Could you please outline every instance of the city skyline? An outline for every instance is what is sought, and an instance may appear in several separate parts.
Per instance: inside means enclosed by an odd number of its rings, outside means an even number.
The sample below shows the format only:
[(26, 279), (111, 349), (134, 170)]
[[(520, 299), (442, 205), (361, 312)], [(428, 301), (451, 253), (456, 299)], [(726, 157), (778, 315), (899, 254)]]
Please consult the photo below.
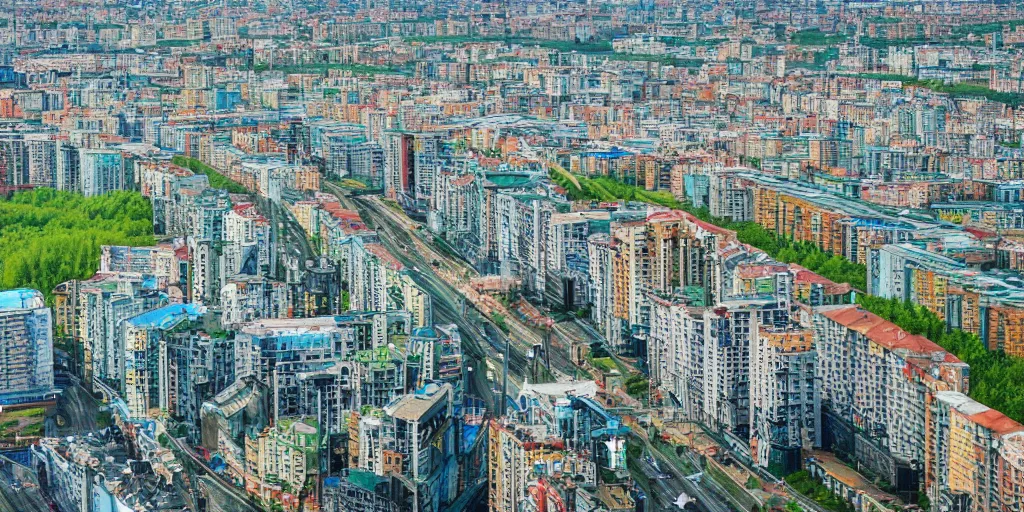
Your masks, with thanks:
[(491, 2), (291, 0), (12, 0), (0, 13), (0, 508), (23, 511), (528, 512), (768, 511), (789, 512), (1022, 512), (1024, 501), (1024, 243), (1024, 4), (1016, 0), (814, 0)]

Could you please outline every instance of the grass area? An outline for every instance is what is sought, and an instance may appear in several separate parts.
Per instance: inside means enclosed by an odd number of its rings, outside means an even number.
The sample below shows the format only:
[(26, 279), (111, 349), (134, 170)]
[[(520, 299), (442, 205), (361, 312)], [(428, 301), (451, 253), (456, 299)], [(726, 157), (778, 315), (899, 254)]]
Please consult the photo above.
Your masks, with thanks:
[(634, 398), (641, 400), (647, 399), (649, 397), (650, 385), (649, 379), (642, 374), (638, 373), (630, 376), (624, 383), (627, 394)]
[(486, 37), (476, 36), (408, 36), (403, 38), (406, 42), (415, 43), (431, 44), (446, 43), (459, 44), (477, 42), (496, 42), (503, 41), (505, 38), (498, 36), (490, 36)]
[(449, 243), (441, 237), (437, 235), (433, 235), (433, 247), (444, 256), (448, 258), (457, 260), (462, 258)]
[(855, 512), (854, 506), (850, 504), (816, 480), (815, 481), (806, 470), (797, 472), (785, 477), (785, 481), (794, 489), (801, 494), (811, 499), (824, 509), (833, 512)]
[(12, 419), (40, 417), (38, 418), (45, 417), (46, 409), (42, 407), (34, 407), (30, 408), (10, 411), (0, 414), (0, 417)]
[(186, 47), (202, 43), (198, 40), (161, 40), (156, 43), (155, 47), (165, 48)]
[(626, 376), (633, 374), (636, 370), (628, 366), (605, 351), (601, 353), (591, 352), (588, 356), (588, 360), (591, 365), (604, 371), (618, 370), (621, 375)]
[(511, 331), (504, 316), (501, 313), (495, 312), (490, 313), (490, 318), (495, 325), (503, 332), (507, 334)]
[[(551, 164), (549, 168), (549, 175), (554, 182), (561, 184), (558, 180), (563, 180), (571, 184), (575, 189), (579, 189), (580, 185), (576, 177), (561, 166), (556, 164)], [(564, 188), (567, 188), (567, 185), (563, 185)]]
[(617, 366), (614, 362), (610, 357), (603, 357), (601, 358), (595, 358), (590, 361), (593, 366), (604, 372), (608, 372), (614, 369), (617, 369)]
[(545, 40), (528, 39), (522, 38), (513, 40), (514, 43), (525, 45), (534, 45), (562, 52), (599, 53), (612, 51), (612, 46), (610, 41), (585, 42)]
[(34, 407), (30, 408), (7, 411), (0, 413), (0, 438), (12, 438), (16, 436), (29, 436), (36, 437), (41, 436), (43, 432), (46, 409), (42, 407)]
[(829, 34), (821, 32), (818, 28), (803, 30), (793, 33), (790, 39), (792, 43), (807, 46), (825, 46), (834, 45), (845, 41), (847, 38), (845, 34)]
[(655, 438), (651, 438), (651, 445), (669, 461), (672, 465), (676, 467), (682, 472), (687, 475), (693, 474), (697, 471), (691, 462), (681, 457), (677, 452), (676, 446), (665, 442)]
[(97, 428), (102, 429), (108, 427), (113, 424), (113, 420), (112, 415), (110, 411), (97, 411), (95, 419)]
[(1007, 93), (995, 91), (985, 86), (965, 83), (947, 84), (939, 80), (919, 80), (913, 77), (896, 74), (863, 73), (851, 76), (862, 78), (895, 81), (899, 81), (906, 86), (912, 86), (923, 87), (941, 93), (947, 94), (954, 98), (984, 98), (994, 102), (1002, 103), (1015, 108), (1024, 104), (1024, 94), (1014, 93)]
[(609, 59), (613, 61), (625, 61), (648, 62), (657, 63), (663, 65), (673, 66), (683, 68), (699, 68), (703, 65), (705, 61), (697, 58), (689, 59), (678, 58), (666, 55), (627, 54), (616, 53), (609, 56)]
[(337, 185), (342, 187), (360, 190), (368, 188), (366, 184), (360, 181), (353, 179), (349, 178), (345, 178), (336, 182)]
[(659, 205), (676, 209), (684, 209), (685, 205), (674, 197), (669, 192), (661, 191), (649, 191), (637, 186), (626, 184), (609, 177), (590, 178), (581, 176), (573, 176), (563, 169), (559, 170), (553, 167), (549, 172), (549, 176), (553, 182), (565, 189), (569, 198), (573, 200), (593, 200), (609, 202), (620, 201), (636, 201)]
[(725, 38), (699, 39), (695, 40), (681, 37), (669, 36), (659, 36), (659, 39), (667, 45), (680, 47), (684, 46), (693, 47), (712, 47), (716, 46), (729, 40)]
[(616, 475), (616, 472), (606, 468), (600, 468), (599, 470), (600, 478), (601, 482), (608, 484), (615, 484), (620, 483), (621, 479)]
[[(336, 70), (349, 71), (356, 75), (361, 75), (372, 76), (380, 74), (400, 74), (404, 71), (401, 67), (387, 66), (382, 66), (359, 64), (349, 64), (333, 63), (331, 64), (307, 64), (274, 66), (272, 70), (282, 72), (286, 74), (300, 74), (304, 73), (311, 74), (317, 73), (324, 74), (331, 70)], [(271, 70), (270, 66), (264, 63), (254, 65), (253, 70), (258, 73)]]
[(172, 163), (179, 166), (187, 168), (197, 174), (203, 174), (207, 176), (211, 187), (226, 190), (230, 193), (245, 194), (250, 192), (246, 188), (234, 181), (226, 177), (208, 165), (199, 160), (178, 155), (172, 158)]
[(381, 198), (381, 202), (386, 206), (397, 213), (405, 215), (404, 211), (397, 201), (387, 198)]
[(705, 467), (704, 473), (720, 485), (729, 493), (739, 500), (745, 500), (750, 499), (750, 494), (727, 475), (716, 467), (710, 464)]
[(759, 489), (763, 486), (761, 482), (756, 476), (750, 475), (747, 480), (744, 486), (746, 489), (753, 490)]

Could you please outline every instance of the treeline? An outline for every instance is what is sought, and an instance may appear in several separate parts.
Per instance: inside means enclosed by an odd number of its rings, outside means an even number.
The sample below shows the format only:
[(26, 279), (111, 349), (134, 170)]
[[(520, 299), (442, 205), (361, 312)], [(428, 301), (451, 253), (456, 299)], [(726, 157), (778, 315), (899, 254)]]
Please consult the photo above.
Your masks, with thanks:
[(788, 238), (780, 236), (753, 222), (729, 223), (713, 220), (716, 224), (736, 232), (739, 241), (761, 249), (778, 261), (785, 263), (795, 263), (836, 283), (847, 283), (856, 290), (866, 290), (866, 281), (867, 273), (866, 266), (852, 262), (841, 256), (824, 251), (811, 242), (795, 242)]
[(960, 25), (953, 28), (953, 38), (959, 40), (965, 38), (971, 34), (978, 35), (982, 35), (992, 33), (1001, 32), (1005, 27), (1012, 31), (1016, 29), (1016, 27), (1024, 25), (1024, 19), (1013, 19), (1004, 21), (985, 23)]
[(190, 158), (178, 155), (172, 158), (172, 163), (181, 167), (187, 168), (197, 174), (203, 174), (208, 177), (210, 188), (224, 189), (230, 193), (241, 194), (250, 193), (247, 189), (238, 183), (226, 177), (208, 165), (197, 159)]
[(310, 74), (315, 73), (322, 74), (326, 74), (331, 70), (349, 71), (354, 75), (359, 75), (374, 76), (380, 74), (399, 74), (405, 72), (404, 68), (393, 66), (383, 66), (359, 64), (333, 63), (314, 63), (290, 65), (281, 65), (271, 68), (269, 64), (265, 63), (258, 63), (253, 68), (254, 72), (259, 73), (270, 71), (277, 71), (287, 74)]
[(134, 192), (115, 192), (100, 196), (87, 198), (80, 195), (43, 188), (16, 194), (9, 200), (0, 200), (0, 289), (24, 287), (36, 289), (50, 297), (54, 287), (65, 280), (90, 278), (98, 268), (101, 245), (122, 245), (145, 246), (154, 244), (152, 210), (149, 200)]
[(863, 78), (890, 81), (899, 81), (906, 86), (914, 86), (926, 88), (935, 92), (947, 94), (953, 98), (984, 98), (990, 101), (1001, 103), (1015, 108), (1024, 104), (1024, 94), (1016, 93), (1000, 92), (981, 85), (966, 83), (947, 84), (941, 80), (919, 80), (910, 76), (896, 74), (876, 73), (865, 73), (852, 76)]
[(614, 53), (609, 56), (609, 60), (616, 61), (650, 62), (682, 68), (700, 68), (705, 63), (705, 59), (695, 58), (680, 58), (667, 55), (632, 54)]
[(1017, 422), (1024, 423), (1024, 359), (1007, 355), (1000, 351), (987, 349), (977, 335), (957, 329), (948, 330), (946, 322), (925, 307), (905, 301), (861, 295), (857, 301), (867, 310), (894, 323), (911, 334), (919, 334), (932, 340), (970, 366), (969, 396), (979, 402), (1001, 412)]
[[(1018, 422), (1024, 423), (1024, 359), (1007, 355), (1000, 351), (988, 350), (978, 336), (961, 330), (948, 330), (946, 322), (925, 307), (894, 299), (885, 299), (860, 293), (857, 300), (864, 308), (897, 325), (908, 332), (925, 336), (970, 366), (969, 396), (980, 403), (997, 410)], [(798, 264), (836, 283), (847, 283), (857, 290), (866, 291), (867, 267), (821, 250), (811, 242), (796, 242), (778, 235), (753, 222), (731, 222), (711, 216), (707, 208), (697, 209), (680, 203), (673, 198), (674, 205), (642, 198), (636, 191), (637, 187), (621, 183), (606, 177), (591, 179), (577, 176), (582, 189), (575, 186), (564, 173), (551, 172), (552, 179), (568, 191), (571, 199), (613, 201), (618, 193), (620, 198), (641, 201), (685, 210), (699, 219), (736, 232), (739, 241), (757, 248), (781, 262)]]
[(613, 51), (611, 41), (570, 41), (539, 39), (523, 37), (487, 36), (407, 36), (402, 38), (408, 42), (418, 42), (426, 44), (449, 43), (455, 45), (473, 42), (507, 42), (511, 44), (518, 44), (524, 46), (537, 46), (562, 52), (601, 53)]
[(736, 232), (738, 240), (761, 250), (780, 262), (797, 264), (836, 283), (846, 283), (858, 290), (866, 290), (866, 267), (822, 250), (815, 244), (808, 242), (795, 242), (774, 233), (753, 222), (735, 222), (713, 217), (706, 208), (697, 209), (679, 201), (666, 191), (649, 191), (637, 186), (626, 184), (609, 177), (590, 178), (575, 176), (581, 187), (576, 187), (566, 174), (552, 170), (549, 175), (555, 183), (566, 190), (569, 198), (573, 200), (620, 201), (638, 201), (687, 211), (699, 219)]
[(566, 174), (551, 169), (549, 176), (552, 181), (567, 191), (566, 195), (573, 201), (600, 201), (604, 202), (629, 201), (636, 201), (659, 205), (676, 209), (683, 209), (687, 206), (675, 198), (671, 193), (663, 191), (649, 191), (641, 187), (624, 183), (609, 177), (602, 177), (590, 178), (582, 176), (574, 176), (581, 186), (577, 187)]
[(813, 46), (823, 46), (837, 44), (843, 42), (847, 39), (846, 35), (841, 33), (833, 34), (827, 34), (822, 32), (816, 28), (798, 31), (792, 34), (790, 39), (793, 44)]
[(785, 477), (785, 481), (794, 489), (801, 494), (811, 499), (824, 509), (831, 512), (852, 512), (856, 509), (842, 497), (835, 493), (811, 476), (807, 470), (801, 470)]

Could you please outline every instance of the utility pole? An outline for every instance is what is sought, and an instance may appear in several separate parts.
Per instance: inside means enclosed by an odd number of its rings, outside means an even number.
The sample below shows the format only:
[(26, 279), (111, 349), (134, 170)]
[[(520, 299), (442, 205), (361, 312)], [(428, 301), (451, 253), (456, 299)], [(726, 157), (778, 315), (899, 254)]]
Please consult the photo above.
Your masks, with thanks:
[(506, 413), (506, 405), (508, 389), (509, 356), (510, 352), (510, 340), (507, 336), (505, 339), (505, 347), (503, 361), (503, 381), (501, 399), (499, 406), (500, 416), (504, 417)]
[(544, 344), (543, 347), (545, 363), (546, 367), (551, 371), (550, 351), (551, 343), (552, 328), (549, 324), (545, 328)]

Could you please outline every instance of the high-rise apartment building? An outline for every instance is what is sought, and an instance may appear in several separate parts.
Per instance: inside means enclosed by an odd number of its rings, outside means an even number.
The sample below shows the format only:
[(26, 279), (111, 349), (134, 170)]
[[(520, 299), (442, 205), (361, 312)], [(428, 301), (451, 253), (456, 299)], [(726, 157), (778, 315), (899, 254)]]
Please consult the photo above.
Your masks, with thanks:
[(81, 185), (81, 191), (86, 197), (100, 195), (117, 190), (123, 190), (126, 186), (124, 161), (120, 150), (82, 149), (80, 153)]
[(0, 343), (4, 348), (3, 357), (0, 357), (0, 404), (15, 404), (53, 399), (56, 393), (54, 385), (52, 325), (51, 310), (46, 307), (43, 295), (38, 291), (26, 289), (16, 289), (0, 292)]

